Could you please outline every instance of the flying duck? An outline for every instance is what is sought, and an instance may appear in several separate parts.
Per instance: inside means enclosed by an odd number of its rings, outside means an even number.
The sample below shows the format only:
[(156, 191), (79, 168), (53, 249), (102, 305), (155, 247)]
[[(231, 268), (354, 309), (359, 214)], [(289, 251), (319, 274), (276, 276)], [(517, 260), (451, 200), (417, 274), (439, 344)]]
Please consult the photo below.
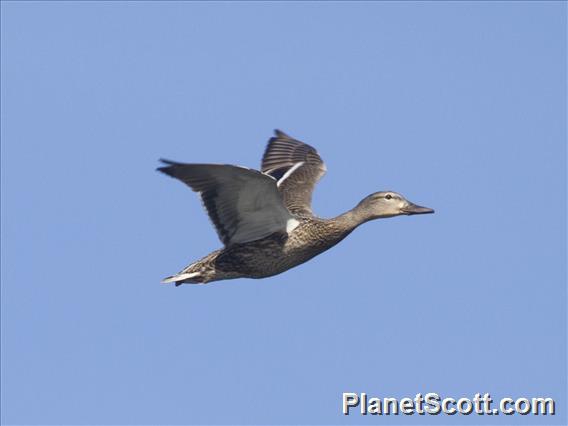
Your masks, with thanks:
[(361, 224), (371, 220), (396, 216), (434, 213), (433, 209), (416, 205), (404, 198), (401, 194), (391, 191), (376, 192), (366, 197), (352, 209), (337, 217), (330, 219), (317, 218), (312, 212), (311, 201), (314, 187), (326, 171), (326, 166), (317, 152), (313, 147), (291, 137), (279, 130), (275, 130), (275, 136), (269, 140), (262, 159), (260, 171), (233, 165), (180, 163), (162, 159), (163, 166), (157, 170), (181, 181), (198, 193), (224, 247), (191, 264), (178, 273), (164, 279), (162, 283), (189, 284), (204, 284), (214, 281), (238, 278), (264, 278), (278, 274), (303, 263), (337, 244)]

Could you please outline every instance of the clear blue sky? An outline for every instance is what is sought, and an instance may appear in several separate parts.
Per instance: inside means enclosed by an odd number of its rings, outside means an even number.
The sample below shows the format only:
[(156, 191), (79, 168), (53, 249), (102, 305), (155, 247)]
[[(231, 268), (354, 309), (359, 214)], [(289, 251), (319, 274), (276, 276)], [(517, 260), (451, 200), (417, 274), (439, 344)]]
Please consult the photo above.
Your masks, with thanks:
[[(418, 424), (565, 424), (566, 419), (566, 2), (409, 2), (361, 3), (1, 2), (2, 15), (2, 238), (2, 421), (6, 424), (199, 424), (211, 423)], [(255, 168), (274, 127), (316, 146), (329, 167), (314, 196), (314, 211), (325, 217), (338, 215), (375, 190), (396, 189), (414, 202), (436, 208), (436, 215), (393, 218), (366, 224), (338, 246), (302, 266), (270, 279), (225, 281), (206, 286), (163, 286), (158, 281), (221, 245), (196, 196), (183, 185), (155, 172), (159, 156), (187, 162), (235, 163)], [(341, 415), (341, 393), (350, 391), (395, 398), (430, 392), (459, 398), (489, 391), (493, 397), (549, 396), (557, 399), (557, 417), (403, 416), (384, 418)]]

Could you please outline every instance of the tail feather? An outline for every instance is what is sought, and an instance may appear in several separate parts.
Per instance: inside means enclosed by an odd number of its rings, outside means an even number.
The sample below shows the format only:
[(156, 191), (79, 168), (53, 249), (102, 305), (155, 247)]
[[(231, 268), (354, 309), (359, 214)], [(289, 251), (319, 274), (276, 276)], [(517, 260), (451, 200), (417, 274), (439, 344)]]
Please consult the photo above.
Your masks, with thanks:
[(175, 283), (176, 286), (187, 283), (190, 284), (203, 284), (220, 279), (227, 279), (224, 277), (219, 279), (215, 266), (215, 261), (222, 250), (218, 250), (197, 261), (192, 263), (179, 272), (162, 280), (162, 283)]
[[(160, 282), (165, 284), (174, 282), (177, 287), (187, 280), (193, 280), (201, 275), (201, 273), (199, 272), (194, 272), (190, 273), (184, 273), (178, 274), (168, 277), (167, 277)], [(200, 282), (198, 281), (193, 281), (196, 282)]]

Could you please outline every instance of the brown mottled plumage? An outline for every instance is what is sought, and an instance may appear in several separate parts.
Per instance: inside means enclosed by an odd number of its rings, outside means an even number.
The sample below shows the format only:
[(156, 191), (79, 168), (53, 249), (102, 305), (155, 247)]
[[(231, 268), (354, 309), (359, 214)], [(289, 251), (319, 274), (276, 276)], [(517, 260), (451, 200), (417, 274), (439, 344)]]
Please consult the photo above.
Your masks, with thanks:
[(176, 286), (185, 283), (206, 283), (219, 280), (238, 278), (263, 278), (278, 274), (307, 261), (338, 243), (361, 224), (370, 220), (401, 215), (433, 213), (432, 209), (418, 206), (408, 201), (401, 195), (391, 191), (374, 193), (365, 198), (353, 209), (333, 219), (322, 219), (314, 216), (311, 209), (311, 199), (314, 186), (326, 171), (325, 165), (314, 148), (276, 130), (276, 136), (270, 139), (263, 157), (261, 172), (232, 165), (186, 164), (162, 160), (167, 166), (157, 169), (182, 181), (199, 193), (225, 247), (191, 264), (174, 276), (166, 278), (163, 282), (174, 282)]
[[(199, 273), (199, 275), (187, 282), (193, 282), (206, 283), (210, 281), (242, 277), (255, 278), (262, 278), (278, 274), (307, 261), (336, 244), (348, 235), (355, 228), (344, 221), (332, 221), (313, 218), (302, 218), (298, 227), (289, 236), (285, 233), (275, 233), (263, 239), (234, 245), (216, 251), (183, 269), (178, 275), (189, 273)], [(176, 282), (178, 286), (186, 281)]]

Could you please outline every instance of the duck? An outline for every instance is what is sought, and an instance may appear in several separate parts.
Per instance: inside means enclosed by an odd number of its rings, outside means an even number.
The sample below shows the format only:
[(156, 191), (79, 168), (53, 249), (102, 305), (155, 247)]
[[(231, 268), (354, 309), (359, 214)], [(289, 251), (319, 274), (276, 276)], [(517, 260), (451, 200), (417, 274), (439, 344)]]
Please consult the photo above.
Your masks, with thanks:
[(362, 224), (373, 220), (405, 215), (432, 214), (435, 210), (412, 203), (399, 193), (392, 191), (375, 192), (362, 199), (354, 208), (334, 218), (320, 218), (313, 213), (311, 204), (314, 187), (326, 172), (325, 164), (315, 148), (288, 135), (280, 130), (275, 130), (267, 145), (262, 158), (260, 170), (225, 164), (205, 164), (183, 163), (162, 159), (158, 171), (182, 182), (198, 193), (222, 243), (223, 247), (192, 263), (176, 274), (163, 279), (161, 283), (188, 284), (206, 284), (216, 281), (240, 278), (258, 279), (274, 276), (306, 262), (336, 245)]

